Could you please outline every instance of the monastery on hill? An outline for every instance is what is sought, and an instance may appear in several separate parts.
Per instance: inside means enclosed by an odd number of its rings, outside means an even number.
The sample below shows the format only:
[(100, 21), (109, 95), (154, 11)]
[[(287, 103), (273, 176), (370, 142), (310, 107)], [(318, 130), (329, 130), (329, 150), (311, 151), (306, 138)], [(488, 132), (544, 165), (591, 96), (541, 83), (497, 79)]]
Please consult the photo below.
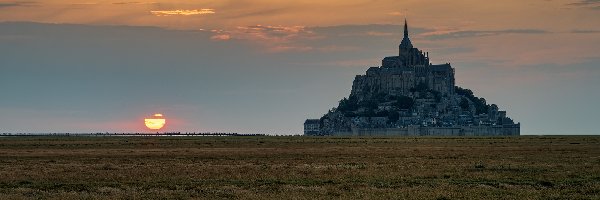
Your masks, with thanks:
[(451, 136), (477, 136), (520, 135), (520, 124), (515, 124), (512, 119), (508, 118), (505, 111), (499, 111), (497, 105), (493, 104), (489, 105), (484, 98), (475, 97), (472, 91), (455, 86), (454, 70), (449, 63), (435, 65), (430, 63), (429, 54), (414, 47), (409, 37), (408, 26), (405, 19), (404, 30), (404, 36), (399, 46), (399, 52), (397, 56), (390, 56), (383, 59), (380, 67), (371, 67), (367, 70), (365, 75), (357, 75), (354, 79), (350, 96), (341, 100), (338, 107), (331, 110), (319, 119), (309, 119), (304, 122), (305, 135), (354, 135), (358, 136), (381, 135), (405, 135), (409, 136), (428, 135)]

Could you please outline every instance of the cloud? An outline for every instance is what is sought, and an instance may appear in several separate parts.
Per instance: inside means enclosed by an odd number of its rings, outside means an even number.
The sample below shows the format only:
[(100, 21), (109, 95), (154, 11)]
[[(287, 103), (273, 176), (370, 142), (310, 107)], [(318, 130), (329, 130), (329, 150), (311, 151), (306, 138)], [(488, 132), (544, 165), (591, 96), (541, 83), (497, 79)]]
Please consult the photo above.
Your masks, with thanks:
[[(346, 25), (317, 27), (295, 26), (284, 26), (262, 25), (242, 26), (229, 30), (212, 30), (213, 35), (211, 39), (215, 41), (221, 41), (234, 39), (251, 42), (263, 46), (268, 52), (304, 52), (308, 51), (319, 52), (358, 52), (366, 45), (375, 43), (380, 44), (389, 44), (390, 40), (398, 40), (401, 36), (402, 26), (389, 24), (370, 24), (366, 25)], [(431, 30), (419, 28), (413, 28), (410, 30), (416, 34)]]
[(591, 9), (594, 10), (600, 10), (600, 0), (579, 0), (578, 2), (570, 3), (566, 5)]
[(395, 11), (397, 12), (393, 12), (387, 13), (388, 15), (397, 16), (402, 16), (406, 14), (401, 12)]
[(10, 7), (19, 6), (21, 5), (18, 3), (0, 3), (0, 8), (6, 7)]
[(84, 2), (80, 3), (72, 3), (68, 5), (81, 6), (89, 6), (98, 5), (101, 3), (93, 2)]
[(252, 26), (242, 27), (238, 27), (238, 29), (246, 33), (260, 36), (266, 38), (287, 38), (292, 37), (299, 36), (303, 34), (310, 34), (311, 32), (307, 30), (304, 26), (274, 26), (266, 25), (268, 26), (258, 25), (254, 25)]
[(241, 18), (258, 17), (267, 16), (276, 14), (283, 13), (289, 9), (286, 8), (277, 8), (275, 9), (261, 10), (250, 12), (242, 13), (238, 13), (238, 14), (226, 17), (226, 18), (231, 19)]
[(267, 50), (272, 53), (288, 52), (289, 51), (300, 52), (313, 50), (313, 48), (309, 46), (295, 45), (280, 45), (276, 46), (273, 46), (268, 48)]
[(267, 50), (271, 52), (298, 51), (306, 51), (313, 48), (303, 45), (299, 41), (314, 39), (313, 38), (317, 36), (309, 29), (303, 26), (283, 26), (261, 25), (254, 25), (250, 26), (240, 26), (230, 30), (210, 30), (214, 34), (210, 39), (219, 41), (234, 39), (249, 41), (267, 48)]
[(595, 33), (600, 33), (600, 30), (581, 30), (575, 29), (577, 30), (572, 30), (571, 33), (580, 33), (584, 34)]
[(596, 5), (600, 4), (600, 0), (580, 0), (580, 1), (573, 3), (568, 4), (568, 5), (583, 6), (592, 5)]
[(231, 36), (227, 34), (217, 34), (219, 35), (215, 35), (211, 37), (212, 40), (216, 40), (220, 41), (218, 40), (224, 41), (222, 40), (227, 40), (231, 39)]
[(114, 2), (110, 3), (98, 2), (85, 2), (71, 3), (68, 5), (76, 5), (84, 6), (103, 5), (141, 5), (156, 4), (160, 4), (156, 2), (140, 2), (132, 1), (130, 2)]
[(536, 29), (509, 29), (505, 30), (493, 30), (489, 31), (483, 30), (456, 31), (454, 30), (446, 30), (427, 32), (422, 34), (426, 39), (437, 40), (445, 39), (460, 38), (477, 37), (492, 36), (510, 34), (542, 34), (549, 33), (548, 31)]
[(25, 1), (27, 2), (0, 2), (0, 9), (4, 8), (15, 7), (20, 7), (33, 6), (37, 4), (37, 2), (29, 1)]
[[(403, 25), (391, 24), (353, 24), (349, 25), (339, 25), (335, 26), (315, 27), (310, 28), (318, 33), (321, 33), (333, 36), (375, 36), (379, 37), (383, 36), (387, 37), (392, 36), (397, 36), (402, 37), (403, 29)], [(409, 31), (412, 38), (422, 33), (433, 31), (430, 29), (426, 29), (418, 27), (409, 26)]]
[(238, 27), (236, 31), (238, 36), (244, 39), (248, 40), (255, 41), (267, 47), (270, 52), (299, 51), (306, 51), (312, 48), (301, 44), (296, 41), (302, 40), (314, 37), (314, 33), (303, 26), (273, 26), (253, 25), (255, 26)]
[(111, 4), (118, 5), (139, 5), (154, 4), (159, 4), (156, 2), (137, 2), (133, 1), (135, 2), (114, 2)]
[(196, 9), (192, 10), (165, 10), (149, 11), (156, 16), (168, 16), (181, 15), (185, 16), (196, 15), (213, 14), (217, 13), (213, 10), (215, 9)]
[(374, 31), (370, 31), (366, 33), (366, 35), (373, 36), (390, 36), (394, 35), (394, 33), (388, 32), (382, 32)]
[[(263, 47), (267, 52), (275, 53), (290, 52), (305, 52), (310, 51), (318, 53), (349, 52), (356, 52), (361, 50), (362, 46), (371, 42), (388, 39), (385, 43), (389, 43), (389, 38), (395, 35), (399, 36), (400, 26), (394, 25), (352, 25), (321, 27), (289, 26), (256, 25), (250, 26), (240, 26), (231, 30), (211, 30), (213, 41), (220, 41), (235, 40), (253, 43)], [(399, 33), (393, 33), (394, 28)], [(349, 42), (351, 44), (339, 44)]]

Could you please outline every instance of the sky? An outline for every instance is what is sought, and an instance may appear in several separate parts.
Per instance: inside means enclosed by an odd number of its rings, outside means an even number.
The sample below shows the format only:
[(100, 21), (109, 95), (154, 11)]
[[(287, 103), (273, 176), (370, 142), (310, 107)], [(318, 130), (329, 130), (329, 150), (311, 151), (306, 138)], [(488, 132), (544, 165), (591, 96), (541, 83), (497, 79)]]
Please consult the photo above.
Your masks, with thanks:
[(261, 133), (266, 134), (302, 134), (304, 119), (321, 117), (342, 98), (348, 96), (355, 76), (364, 73), (368, 67), (379, 66), (383, 57), (397, 54), (397, 46), (401, 40), (404, 18), (408, 20), (410, 36), (414, 46), (429, 53), (433, 63), (450, 63), (456, 69), (456, 85), (473, 90), (476, 95), (496, 104), (517, 122), (521, 122), (521, 135), (598, 134), (600, 91), (600, 0), (516, 0), (494, 1), (464, 0), (457, 1), (441, 0), (423, 1), (373, 0), (291, 1), (269, 0), (152, 0), (78, 0), (0, 1), (0, 132), (146, 132), (142, 119), (156, 113), (164, 113), (168, 124), (160, 131)]

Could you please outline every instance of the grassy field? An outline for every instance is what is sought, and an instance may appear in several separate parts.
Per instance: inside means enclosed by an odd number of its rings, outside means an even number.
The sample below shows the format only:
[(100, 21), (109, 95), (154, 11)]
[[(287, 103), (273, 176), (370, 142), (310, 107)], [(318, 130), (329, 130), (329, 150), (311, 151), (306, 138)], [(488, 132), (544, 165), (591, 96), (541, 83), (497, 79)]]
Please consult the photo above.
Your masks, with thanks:
[(141, 199), (158, 198), (181, 199), (197, 198), (204, 199), (440, 199), (471, 199), (492, 198), (515, 199), (600, 199), (600, 137), (532, 137), (485, 138), (324, 138), (302, 137), (0, 137), (0, 199), (83, 199), (110, 198)]

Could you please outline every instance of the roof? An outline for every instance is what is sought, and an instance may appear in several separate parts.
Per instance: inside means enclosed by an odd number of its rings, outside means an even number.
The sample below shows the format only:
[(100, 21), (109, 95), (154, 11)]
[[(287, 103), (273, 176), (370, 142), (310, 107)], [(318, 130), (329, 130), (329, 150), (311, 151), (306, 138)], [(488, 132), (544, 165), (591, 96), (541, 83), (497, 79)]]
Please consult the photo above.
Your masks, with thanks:
[(451, 64), (442, 64), (438, 65), (430, 65), (430, 69), (433, 71), (450, 71), (452, 69), (450, 65)]

